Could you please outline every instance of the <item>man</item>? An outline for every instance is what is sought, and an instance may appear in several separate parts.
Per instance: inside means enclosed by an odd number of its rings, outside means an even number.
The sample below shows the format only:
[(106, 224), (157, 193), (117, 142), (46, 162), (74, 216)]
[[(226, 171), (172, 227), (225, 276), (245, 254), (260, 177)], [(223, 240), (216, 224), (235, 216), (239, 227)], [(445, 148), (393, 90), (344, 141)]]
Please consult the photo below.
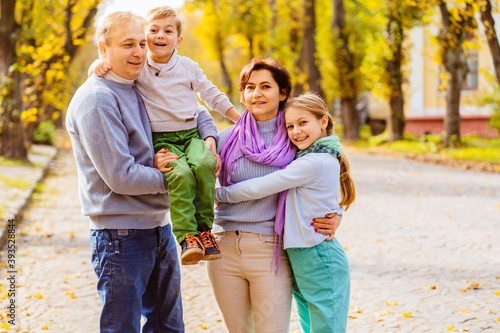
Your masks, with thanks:
[[(89, 216), (93, 267), (98, 278), (97, 288), (103, 306), (100, 322), (101, 332), (140, 332), (141, 313), (144, 317), (143, 332), (184, 332), (180, 287), (180, 273), (175, 241), (166, 217), (169, 207), (167, 186), (164, 175), (158, 170), (167, 171), (166, 165), (177, 159), (177, 155), (162, 151), (154, 155), (150, 125), (143, 103), (133, 84), (141, 72), (146, 58), (146, 40), (142, 25), (142, 19), (130, 13), (116, 12), (106, 17), (98, 30), (98, 46), (100, 54), (113, 68), (103, 79), (93, 75), (76, 92), (69, 106), (66, 123), (71, 139), (78, 169), (79, 191), (83, 214)], [(218, 135), (212, 119), (206, 110), (201, 110), (198, 117), (198, 125), (202, 139)]]

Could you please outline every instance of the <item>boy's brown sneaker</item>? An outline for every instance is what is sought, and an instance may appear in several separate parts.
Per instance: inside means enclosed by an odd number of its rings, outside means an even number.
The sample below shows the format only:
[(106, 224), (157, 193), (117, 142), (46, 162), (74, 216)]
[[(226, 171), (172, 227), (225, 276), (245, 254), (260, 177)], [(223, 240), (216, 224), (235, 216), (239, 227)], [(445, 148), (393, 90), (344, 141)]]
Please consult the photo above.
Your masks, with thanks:
[(199, 237), (195, 236), (191, 236), (188, 234), (186, 234), (186, 239), (180, 244), (182, 249), (181, 254), (181, 265), (192, 265), (197, 264), (200, 260), (204, 259), (204, 253), (203, 246), (201, 242)]
[(200, 238), (205, 251), (205, 255), (203, 259), (206, 260), (214, 260), (222, 258), (221, 252), (216, 240), (214, 236), (209, 231), (205, 231), (200, 234)]

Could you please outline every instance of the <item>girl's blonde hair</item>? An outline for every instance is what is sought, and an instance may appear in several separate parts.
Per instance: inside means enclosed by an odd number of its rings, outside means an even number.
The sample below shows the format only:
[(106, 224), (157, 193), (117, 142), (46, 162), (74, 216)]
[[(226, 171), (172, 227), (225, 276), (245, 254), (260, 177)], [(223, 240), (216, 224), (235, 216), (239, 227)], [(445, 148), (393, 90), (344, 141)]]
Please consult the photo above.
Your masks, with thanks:
[(167, 6), (158, 7), (153, 9), (149, 11), (146, 17), (146, 24), (149, 25), (152, 21), (170, 17), (173, 17), (175, 21), (178, 37), (181, 36), (186, 24), (183, 13), (175, 11), (172, 7)]
[[(319, 95), (311, 92), (301, 94), (300, 96), (291, 99), (287, 104), (284, 110), (284, 117), (288, 109), (293, 108), (305, 110), (313, 114), (317, 119), (321, 119), (324, 115), (328, 117), (328, 122), (326, 130), (327, 135), (333, 135), (334, 125), (333, 119), (331, 117), (327, 105)], [(338, 159), (340, 164), (340, 177), (341, 199), (339, 204), (347, 211), (351, 204), (355, 201), (356, 191), (354, 182), (350, 175), (350, 164), (344, 152), (342, 151), (341, 155)]]

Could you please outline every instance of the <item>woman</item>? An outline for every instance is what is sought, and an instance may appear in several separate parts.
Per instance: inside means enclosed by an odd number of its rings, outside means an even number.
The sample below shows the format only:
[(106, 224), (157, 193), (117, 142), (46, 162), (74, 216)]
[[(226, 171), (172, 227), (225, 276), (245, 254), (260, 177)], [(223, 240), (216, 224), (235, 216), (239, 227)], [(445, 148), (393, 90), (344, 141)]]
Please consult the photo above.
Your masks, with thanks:
[[(220, 204), (216, 211), (213, 232), (219, 244), (223, 256), (221, 260), (207, 262), (208, 276), (223, 318), (225, 330), (232, 333), (243, 332), (271, 333), (288, 332), (291, 310), (292, 280), (289, 262), (285, 252), (279, 244), (275, 252), (275, 234), (280, 238), (284, 216), (280, 213), (285, 193), (269, 196), (261, 199), (233, 204)], [(239, 86), (241, 94), (241, 101), (247, 108), (236, 125), (220, 132), (218, 146), (222, 161), (220, 180), (222, 185), (226, 185), (266, 175), (283, 168), (295, 158), (295, 148), (288, 139), (286, 130), (282, 121), (282, 110), (291, 92), (291, 82), (289, 73), (276, 60), (265, 58), (258, 58), (251, 61), (241, 72)], [(341, 219), (336, 216), (330, 219), (315, 219), (318, 232), (333, 235)]]

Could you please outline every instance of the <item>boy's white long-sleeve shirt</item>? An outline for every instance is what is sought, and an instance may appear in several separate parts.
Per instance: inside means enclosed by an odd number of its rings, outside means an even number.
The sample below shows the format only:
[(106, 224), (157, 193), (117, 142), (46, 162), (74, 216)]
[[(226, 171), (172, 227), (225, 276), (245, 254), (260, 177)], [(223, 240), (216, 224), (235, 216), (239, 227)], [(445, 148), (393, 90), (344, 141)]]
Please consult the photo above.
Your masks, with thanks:
[(141, 74), (136, 81), (136, 88), (140, 92), (150, 119), (151, 127), (153, 132), (173, 132), (195, 128), (197, 124), (197, 112), (199, 103), (194, 93), (198, 93), (200, 98), (206, 103), (209, 108), (215, 110), (224, 115), (233, 106), (227, 96), (211, 83), (195, 61), (177, 54), (176, 48), (167, 64), (156, 64), (149, 53), (147, 57), (147, 61)]
[(244, 201), (257, 199), (289, 189), (286, 201), (285, 223), (284, 230), (284, 248), (299, 248), (316, 246), (329, 236), (315, 232), (311, 223), (313, 218), (321, 217), (334, 212), (340, 213), (343, 209), (338, 205), (340, 194), (340, 184), (339, 180), (340, 168), (339, 162), (335, 155), (325, 153), (310, 153), (295, 160), (284, 169), (276, 171), (263, 177), (253, 179), (218, 189), (215, 196), (220, 202), (236, 203)]

